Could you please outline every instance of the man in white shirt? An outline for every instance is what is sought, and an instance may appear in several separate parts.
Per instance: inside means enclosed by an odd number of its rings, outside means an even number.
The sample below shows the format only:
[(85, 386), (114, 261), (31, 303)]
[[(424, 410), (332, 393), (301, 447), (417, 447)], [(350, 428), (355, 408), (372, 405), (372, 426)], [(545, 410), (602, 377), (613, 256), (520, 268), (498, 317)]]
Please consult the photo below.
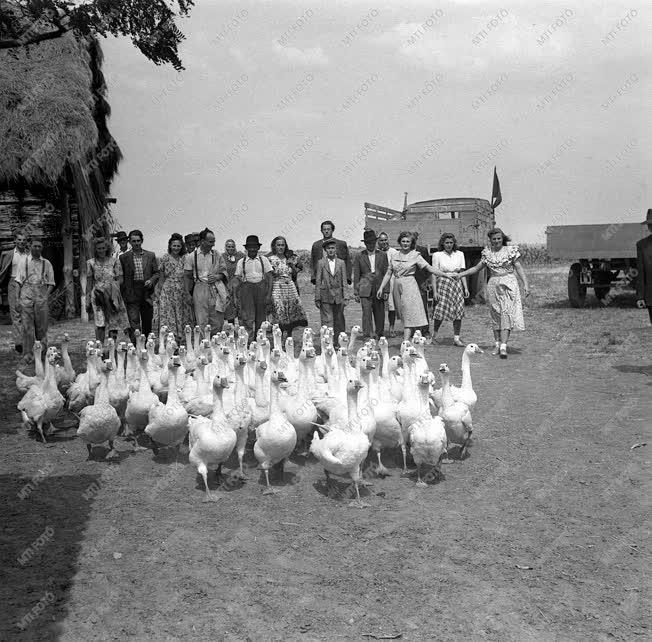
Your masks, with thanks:
[(221, 296), (218, 287), (225, 290), (227, 279), (226, 265), (222, 254), (214, 250), (215, 236), (211, 230), (206, 228), (199, 233), (199, 245), (191, 252), (185, 255), (184, 275), (186, 292), (189, 304), (193, 306), (196, 324), (203, 329), (207, 325), (211, 325), (211, 332), (221, 332), (224, 321), (224, 307), (220, 306)]
[(27, 236), (21, 229), (14, 232), (14, 250), (3, 257), (3, 263), (2, 272), (6, 271), (9, 277), (7, 283), (8, 300), (12, 325), (14, 345), (17, 353), (21, 354), (23, 351), (23, 336), (20, 301), (20, 285), (17, 280), (18, 275), (24, 271), (24, 265), (29, 255)]
[(49, 321), (48, 297), (55, 285), (53, 268), (50, 262), (41, 256), (43, 245), (41, 239), (35, 238), (31, 240), (30, 254), (22, 265), (16, 279), (20, 286), (20, 293), (21, 315), (23, 334), (22, 344), (24, 353), (23, 363), (32, 362), (34, 341), (38, 340), (42, 343), (44, 350), (47, 349), (47, 336)]
[(249, 342), (253, 341), (259, 328), (266, 317), (266, 308), (271, 306), (273, 281), (272, 268), (268, 258), (259, 254), (261, 243), (256, 235), (248, 235), (244, 245), (247, 255), (239, 259), (237, 263), (233, 282), (234, 288), (238, 290), (240, 306), (240, 314), (241, 320), (248, 334)]

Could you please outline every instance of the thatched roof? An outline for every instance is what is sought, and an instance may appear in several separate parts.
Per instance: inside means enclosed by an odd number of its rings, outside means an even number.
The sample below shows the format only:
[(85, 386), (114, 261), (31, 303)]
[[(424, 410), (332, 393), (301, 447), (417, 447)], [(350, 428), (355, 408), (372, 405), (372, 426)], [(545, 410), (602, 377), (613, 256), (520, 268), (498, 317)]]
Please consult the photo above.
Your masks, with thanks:
[(81, 178), (99, 197), (116, 170), (121, 154), (107, 130), (105, 120), (109, 110), (104, 97), (105, 89), (101, 72), (101, 51), (97, 42), (80, 42), (70, 33), (62, 37), (35, 45), (0, 51), (0, 185), (56, 186), (61, 179), (77, 184)]

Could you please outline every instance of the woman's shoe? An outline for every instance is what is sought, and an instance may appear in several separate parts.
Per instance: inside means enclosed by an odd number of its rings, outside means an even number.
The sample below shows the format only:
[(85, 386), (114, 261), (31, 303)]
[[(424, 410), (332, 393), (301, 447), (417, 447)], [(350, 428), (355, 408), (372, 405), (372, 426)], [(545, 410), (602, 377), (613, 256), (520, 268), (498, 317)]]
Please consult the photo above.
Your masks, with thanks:
[(465, 347), (465, 345), (460, 339), (456, 338), (454, 338), (453, 342), (455, 346), (461, 347)]
[(508, 355), (507, 354), (507, 347), (505, 346), (501, 346), (499, 352), (501, 360), (502, 359), (507, 359)]
[(500, 345), (498, 344), (497, 343), (491, 353), (493, 356), (499, 355), (500, 351)]

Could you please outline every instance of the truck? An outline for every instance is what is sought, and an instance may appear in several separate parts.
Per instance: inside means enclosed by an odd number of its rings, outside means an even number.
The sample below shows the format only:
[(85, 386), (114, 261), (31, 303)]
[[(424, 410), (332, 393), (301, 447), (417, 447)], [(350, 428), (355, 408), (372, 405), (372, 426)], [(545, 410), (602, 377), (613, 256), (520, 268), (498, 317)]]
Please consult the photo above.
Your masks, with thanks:
[[(447, 231), (454, 234), (458, 243), (458, 249), (464, 253), (467, 267), (472, 267), (479, 261), (482, 250), (487, 245), (487, 233), (495, 224), (495, 213), (488, 200), (477, 198), (452, 198), (421, 201), (408, 204), (406, 192), (402, 211), (364, 202), (365, 229), (372, 229), (378, 234), (384, 232), (388, 235), (391, 245), (396, 246), (396, 240), (401, 231), (417, 232), (419, 245), (426, 247), (430, 253), (437, 250), (440, 236)], [(470, 296), (473, 300), (480, 295), (483, 285), (483, 272), (470, 277), (468, 285)]]
[(602, 224), (547, 226), (546, 232), (548, 254), (553, 259), (572, 261), (568, 275), (568, 296), (571, 307), (584, 307), (586, 300), (587, 290), (592, 288), (597, 299), (604, 302), (612, 287), (616, 285), (636, 287), (637, 269), (636, 242), (646, 235), (645, 225), (637, 223), (612, 223)]

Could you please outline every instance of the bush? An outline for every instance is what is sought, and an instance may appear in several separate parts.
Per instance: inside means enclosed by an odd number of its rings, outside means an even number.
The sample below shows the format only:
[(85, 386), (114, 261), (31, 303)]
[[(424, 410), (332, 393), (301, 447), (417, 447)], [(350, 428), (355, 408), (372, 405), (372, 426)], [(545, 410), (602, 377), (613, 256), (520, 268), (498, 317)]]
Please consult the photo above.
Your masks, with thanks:
[(521, 254), (521, 262), (525, 265), (550, 265), (554, 262), (549, 255), (546, 246), (542, 244), (530, 244), (525, 243), (521, 244), (518, 244), (519, 250)]

